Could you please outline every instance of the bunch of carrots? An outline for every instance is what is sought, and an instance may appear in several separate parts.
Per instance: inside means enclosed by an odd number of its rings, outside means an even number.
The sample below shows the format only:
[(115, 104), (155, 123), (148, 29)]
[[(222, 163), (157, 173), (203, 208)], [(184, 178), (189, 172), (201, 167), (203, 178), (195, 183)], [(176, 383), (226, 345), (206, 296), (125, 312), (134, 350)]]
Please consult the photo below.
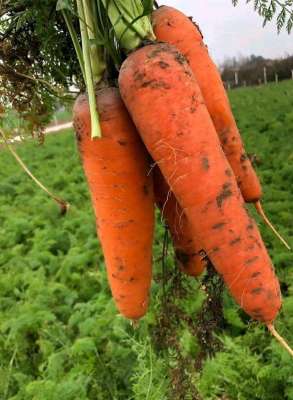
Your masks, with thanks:
[[(210, 57), (199, 28), (186, 16), (174, 8), (163, 6), (145, 13), (139, 0), (93, 2), (80, 0), (76, 2), (79, 14), (82, 46), (71, 32), (84, 74), (88, 94), (81, 94), (76, 100), (73, 111), (77, 141), (95, 212), (97, 231), (103, 249), (109, 282), (117, 308), (127, 318), (137, 321), (147, 312), (152, 274), (152, 248), (155, 205), (159, 208), (171, 234), (177, 262), (182, 271), (192, 276), (199, 276), (204, 270), (208, 258), (223, 279), (230, 293), (243, 310), (254, 319), (263, 323), (293, 356), (292, 350), (276, 332), (273, 324), (281, 306), (280, 286), (256, 223), (247, 211), (246, 203), (253, 203), (267, 224), (270, 224), (261, 207), (262, 188), (255, 171), (247, 155), (217, 68)], [(102, 46), (93, 40), (95, 30), (102, 25), (103, 20), (92, 18), (100, 15), (101, 7), (107, 12), (107, 23), (111, 23), (123, 60), (118, 67), (118, 86), (102, 79), (104, 62)], [(62, 10), (68, 22), (67, 10)]]

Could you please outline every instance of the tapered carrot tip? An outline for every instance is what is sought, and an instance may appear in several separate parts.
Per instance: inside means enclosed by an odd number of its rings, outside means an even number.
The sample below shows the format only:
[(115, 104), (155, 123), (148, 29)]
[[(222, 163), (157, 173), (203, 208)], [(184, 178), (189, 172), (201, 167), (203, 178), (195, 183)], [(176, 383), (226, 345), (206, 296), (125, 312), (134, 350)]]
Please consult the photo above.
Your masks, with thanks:
[(289, 345), (282, 336), (280, 336), (278, 332), (277, 332), (275, 328), (272, 324), (268, 324), (267, 327), (268, 329), (275, 338), (288, 353), (293, 357), (293, 351)]
[(264, 221), (270, 228), (279, 239), (285, 246), (288, 250), (291, 250), (291, 248), (287, 242), (279, 233), (272, 224), (269, 220), (264, 212), (264, 211), (260, 202), (261, 201), (258, 201), (254, 203), (256, 210), (260, 216), (261, 216)]

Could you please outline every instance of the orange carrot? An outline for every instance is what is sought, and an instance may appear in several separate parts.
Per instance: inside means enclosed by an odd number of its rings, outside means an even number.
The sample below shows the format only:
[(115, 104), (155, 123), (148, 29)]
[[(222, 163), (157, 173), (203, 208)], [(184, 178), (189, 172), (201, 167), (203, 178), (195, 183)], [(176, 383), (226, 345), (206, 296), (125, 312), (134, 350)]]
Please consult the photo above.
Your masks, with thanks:
[(261, 186), (250, 160), (245, 151), (241, 136), (237, 127), (221, 77), (215, 65), (209, 55), (208, 50), (203, 41), (203, 37), (198, 27), (189, 18), (173, 7), (163, 6), (153, 12), (152, 17), (153, 25), (155, 34), (158, 40), (167, 42), (176, 46), (181, 53), (186, 56), (194, 75), (197, 80), (205, 102), (214, 124), (223, 148), (225, 154), (232, 168), (245, 201), (254, 203), (257, 211), (261, 216), (265, 222), (289, 250), (290, 248), (287, 243), (276, 230), (265, 215), (260, 202), (262, 195)]
[(219, 73), (216, 66), (208, 54), (208, 50), (203, 41), (202, 34), (195, 24), (186, 16), (175, 8), (163, 6), (153, 12), (152, 17), (154, 31), (158, 40), (165, 41), (176, 46), (181, 53), (186, 56), (192, 70), (200, 88), (205, 102), (218, 134), (224, 151), (229, 162), (233, 170), (245, 201), (250, 202), (258, 201), (261, 197), (261, 186), (249, 159), (245, 152), (241, 137), (231, 110), (228, 98)]
[(269, 257), (255, 222), (251, 219), (246, 209), (234, 175), (220, 145), (216, 131), (202, 97), (200, 90), (186, 59), (173, 45), (159, 43), (145, 46), (131, 53), (122, 65), (119, 77), (119, 84), (122, 97), (143, 140), (154, 161), (158, 164), (163, 175), (190, 222), (193, 234), (198, 238), (216, 269), (222, 276), (230, 292), (241, 307), (254, 319), (270, 324), (275, 318), (281, 305), (280, 288)]
[(151, 280), (152, 245), (154, 221), (154, 202), (152, 177), (148, 175), (149, 167), (148, 155), (121, 100), (118, 89), (114, 88), (105, 88), (97, 91), (97, 99), (102, 135), (100, 139), (91, 140), (91, 126), (88, 100), (85, 95), (80, 95), (77, 99), (74, 106), (74, 125), (77, 137), (79, 151), (88, 183), (96, 218), (97, 232), (101, 242), (106, 264), (108, 277), (115, 302), (118, 309), (125, 317), (136, 320), (143, 316), (147, 310)]
[(202, 273), (207, 264), (207, 257), (201, 246), (199, 246), (192, 233), (191, 227), (185, 214), (170, 189), (158, 167), (156, 165), (153, 172), (154, 174), (154, 189), (155, 201), (170, 231), (174, 247), (176, 260), (179, 267), (185, 274), (196, 277)]

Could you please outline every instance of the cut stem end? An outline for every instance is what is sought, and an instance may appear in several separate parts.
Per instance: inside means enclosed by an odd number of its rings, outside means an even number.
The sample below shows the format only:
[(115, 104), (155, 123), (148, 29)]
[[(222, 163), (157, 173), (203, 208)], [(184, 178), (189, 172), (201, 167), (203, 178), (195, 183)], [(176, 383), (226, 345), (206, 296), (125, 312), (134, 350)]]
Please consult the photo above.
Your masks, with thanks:
[(70, 204), (59, 199), (57, 201), (57, 199), (55, 200), (59, 203), (60, 209), (60, 213), (62, 216), (66, 215), (70, 207)]

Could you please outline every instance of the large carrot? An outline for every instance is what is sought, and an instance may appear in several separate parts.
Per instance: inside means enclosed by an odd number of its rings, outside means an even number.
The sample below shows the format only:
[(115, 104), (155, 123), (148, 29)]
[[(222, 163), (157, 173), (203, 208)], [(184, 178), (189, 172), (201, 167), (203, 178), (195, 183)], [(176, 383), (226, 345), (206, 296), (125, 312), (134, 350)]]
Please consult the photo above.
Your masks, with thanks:
[(101, 242), (106, 264), (108, 277), (116, 306), (125, 317), (135, 320), (143, 316), (147, 310), (151, 278), (152, 246), (154, 219), (154, 204), (152, 178), (149, 174), (149, 162), (148, 155), (120, 97), (118, 89), (114, 88), (105, 88), (97, 92), (97, 99), (102, 135), (100, 139), (91, 140), (91, 127), (89, 106), (87, 96), (81, 94), (77, 99), (74, 106), (74, 124), (78, 142), (78, 146), (89, 188), (96, 217), (97, 232)]
[(207, 258), (205, 253), (194, 237), (188, 220), (184, 212), (171, 191), (158, 166), (155, 166), (153, 173), (154, 179), (154, 192), (156, 204), (160, 210), (163, 218), (165, 220), (171, 234), (176, 260), (180, 269), (188, 275), (196, 277), (202, 273), (207, 264)]
[(198, 237), (214, 266), (221, 275), (236, 301), (251, 317), (270, 325), (275, 318), (281, 305), (280, 288), (269, 257), (255, 222), (250, 218), (230, 166), (222, 150), (213, 124), (202, 97), (199, 87), (185, 58), (173, 45), (161, 44), (148, 45), (131, 53), (122, 65), (119, 77), (119, 84), (122, 97), (143, 140), (152, 157), (158, 164), (166, 180), (190, 222), (194, 235)]
[(181, 53), (185, 55), (197, 80), (205, 102), (214, 124), (226, 156), (233, 170), (245, 201), (254, 203), (257, 211), (281, 241), (290, 249), (289, 245), (280, 235), (272, 225), (266, 216), (262, 208), (260, 201), (262, 196), (262, 192), (260, 183), (249, 158), (245, 152), (244, 146), (231, 109), (227, 95), (217, 68), (209, 55), (208, 50), (203, 41), (203, 37), (198, 27), (186, 16), (175, 8), (163, 6), (153, 12), (152, 17), (153, 25), (155, 34), (158, 40), (167, 42), (176, 46)]

